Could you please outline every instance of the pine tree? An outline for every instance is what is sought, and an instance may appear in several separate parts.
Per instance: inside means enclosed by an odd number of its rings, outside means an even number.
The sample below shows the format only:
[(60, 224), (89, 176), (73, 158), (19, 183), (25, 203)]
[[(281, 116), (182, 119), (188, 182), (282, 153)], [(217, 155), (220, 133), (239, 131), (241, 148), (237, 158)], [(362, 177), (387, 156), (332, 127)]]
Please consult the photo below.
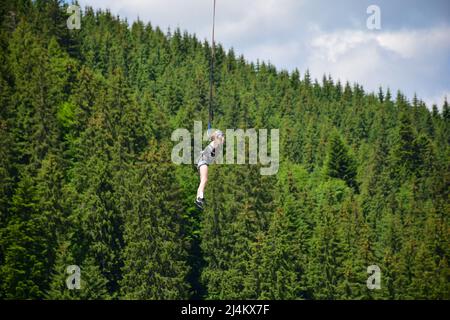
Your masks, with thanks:
[(181, 208), (177, 199), (179, 190), (176, 186), (173, 165), (166, 163), (167, 149), (158, 150), (158, 145), (152, 140), (150, 145), (143, 157), (142, 162), (136, 164), (131, 180), (124, 191), (129, 194), (125, 214), (124, 247), (123, 254), (124, 265), (122, 269), (123, 277), (121, 281), (121, 295), (127, 299), (188, 299), (190, 289), (186, 280), (189, 270), (186, 264), (187, 252), (183, 228), (184, 224), (181, 214)]
[(342, 181), (332, 181), (319, 185), (316, 191), (316, 208), (314, 214), (315, 226), (311, 241), (311, 258), (308, 264), (307, 270), (308, 286), (311, 296), (315, 299), (339, 299), (339, 287), (344, 279), (343, 274), (343, 270), (344, 249), (342, 243), (342, 239), (339, 234), (340, 230), (339, 215), (341, 204), (349, 195), (349, 190)]
[[(104, 300), (110, 298), (107, 288), (108, 280), (102, 275), (98, 266), (92, 258), (88, 258), (78, 265), (76, 263), (70, 252), (70, 242), (63, 241), (59, 246), (57, 252), (55, 264), (49, 289), (46, 294), (46, 299), (59, 300)], [(66, 268), (73, 265), (80, 267), (80, 288), (68, 288), (67, 281), (70, 275)]]
[(447, 121), (449, 121), (450, 117), (450, 109), (447, 99), (447, 97), (446, 96), (444, 102), (443, 106), (442, 111), (443, 118)]
[(343, 179), (349, 186), (357, 190), (358, 187), (355, 180), (356, 174), (356, 166), (355, 161), (349, 152), (348, 148), (341, 139), (338, 134), (335, 133), (331, 135), (330, 140), (328, 146), (327, 156), (325, 164), (325, 174), (333, 178)]
[(262, 241), (262, 260), (259, 265), (260, 273), (259, 278), (261, 295), (257, 297), (262, 299), (283, 300), (295, 299), (299, 298), (299, 280), (300, 276), (297, 272), (297, 259), (301, 258), (296, 254), (294, 245), (292, 227), (290, 228), (290, 220), (280, 208), (274, 215), (265, 239)]

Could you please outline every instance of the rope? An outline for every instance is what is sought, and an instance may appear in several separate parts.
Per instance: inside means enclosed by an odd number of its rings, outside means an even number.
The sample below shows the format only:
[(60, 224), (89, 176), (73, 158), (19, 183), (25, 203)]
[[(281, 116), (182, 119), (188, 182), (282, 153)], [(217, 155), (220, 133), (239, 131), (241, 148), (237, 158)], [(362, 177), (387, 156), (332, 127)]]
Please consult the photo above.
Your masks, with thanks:
[(212, 37), (212, 52), (210, 66), (210, 81), (209, 86), (210, 84), (209, 101), (209, 111), (208, 126), (208, 130), (211, 129), (213, 118), (213, 93), (214, 89), (213, 85), (214, 77), (214, 72), (215, 50), (215, 43), (214, 39), (215, 29), (215, 16), (216, 0), (213, 0), (213, 16)]

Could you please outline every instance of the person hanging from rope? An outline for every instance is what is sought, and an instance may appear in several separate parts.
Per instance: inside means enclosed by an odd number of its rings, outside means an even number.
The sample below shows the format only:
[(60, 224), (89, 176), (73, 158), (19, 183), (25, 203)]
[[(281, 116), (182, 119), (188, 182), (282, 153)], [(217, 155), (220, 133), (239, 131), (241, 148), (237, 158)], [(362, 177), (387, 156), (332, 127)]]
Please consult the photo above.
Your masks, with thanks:
[[(213, 130), (213, 132), (210, 136), (211, 143), (202, 151), (197, 162), (197, 167), (200, 177), (200, 183), (197, 191), (197, 195), (195, 201), (196, 206), (201, 210), (203, 210), (205, 202), (204, 195), (204, 191), (208, 177), (208, 166), (214, 162), (224, 142), (225, 137), (222, 131), (218, 130)], [(216, 0), (213, 0), (213, 15), (212, 34), (211, 51), (210, 74), (209, 85), (210, 89), (209, 96), (209, 110), (208, 133), (210, 132), (213, 119), (213, 110), (214, 76), (215, 45), (214, 35), (215, 31), (215, 16)]]
[(195, 203), (197, 207), (201, 210), (203, 210), (205, 202), (204, 195), (204, 190), (207, 182), (208, 176), (208, 166), (213, 163), (216, 159), (218, 154), (220, 154), (220, 148), (223, 146), (225, 139), (223, 132), (219, 130), (215, 130), (210, 137), (210, 143), (201, 153), (198, 159), (197, 164), (197, 168), (199, 172), (200, 178), (200, 183), (197, 192)]

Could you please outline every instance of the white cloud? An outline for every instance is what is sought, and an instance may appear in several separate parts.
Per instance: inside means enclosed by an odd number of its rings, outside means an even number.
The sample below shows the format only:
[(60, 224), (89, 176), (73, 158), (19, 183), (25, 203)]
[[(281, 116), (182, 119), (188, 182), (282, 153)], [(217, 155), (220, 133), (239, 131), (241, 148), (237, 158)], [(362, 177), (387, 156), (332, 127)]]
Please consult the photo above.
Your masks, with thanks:
[[(309, 43), (306, 65), (310, 68), (312, 75), (319, 78), (323, 73), (330, 74), (336, 79), (343, 81), (357, 82), (363, 84), (366, 89), (374, 92), (381, 84), (385, 89), (388, 85), (393, 90), (401, 89), (411, 98), (415, 91), (419, 96), (435, 95), (446, 90), (442, 87), (440, 90), (437, 86), (442, 85), (443, 65), (449, 62), (450, 48), (450, 27), (444, 26), (427, 29), (408, 31), (407, 30), (378, 32), (355, 30), (342, 30), (326, 33), (318, 31), (311, 39)], [(429, 86), (436, 82), (435, 89)], [(449, 83), (445, 84), (447, 91)]]
[(386, 32), (376, 36), (378, 43), (383, 47), (391, 50), (399, 54), (404, 58), (414, 58), (420, 55), (431, 54), (435, 52), (436, 48), (443, 50), (448, 50), (450, 47), (450, 27), (444, 27), (446, 26), (429, 29), (417, 30), (406, 30), (395, 32)]
[(329, 33), (320, 33), (321, 32), (309, 42), (311, 51), (315, 51), (320, 60), (325, 60), (332, 63), (335, 63), (343, 56), (363, 45), (367, 45), (374, 40), (367, 37), (367, 34), (361, 31), (349, 31)]
[(327, 61), (335, 63), (355, 51), (363, 47), (375, 49), (375, 47), (385, 51), (395, 53), (391, 56), (403, 59), (422, 59), (437, 52), (444, 52), (450, 49), (450, 27), (445, 26), (429, 29), (409, 31), (405, 30), (394, 32), (390, 31), (384, 32), (376, 32), (356, 30), (341, 30), (328, 33), (317, 32), (310, 42), (311, 50), (318, 51)]

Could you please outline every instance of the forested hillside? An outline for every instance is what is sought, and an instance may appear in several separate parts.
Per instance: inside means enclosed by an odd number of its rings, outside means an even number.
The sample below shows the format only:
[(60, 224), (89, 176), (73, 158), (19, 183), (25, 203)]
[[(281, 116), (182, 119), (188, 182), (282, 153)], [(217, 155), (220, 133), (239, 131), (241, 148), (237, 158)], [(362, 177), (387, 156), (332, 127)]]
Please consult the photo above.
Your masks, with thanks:
[[(163, 30), (149, 23), (125, 21), (107, 12), (84, 8), (80, 30), (69, 30), (66, 25), (68, 15), (61, 1), (1, 1), (0, 14), (0, 299), (446, 299), (450, 299), (450, 204), (449, 200), (450, 162), (450, 106), (426, 106), (419, 97), (409, 100), (400, 92), (366, 92), (361, 85), (336, 81), (328, 75), (315, 81), (306, 70), (287, 72), (263, 62), (249, 62), (216, 44), (214, 128), (280, 128), (280, 169), (276, 175), (261, 176), (258, 165), (211, 165), (204, 212), (197, 211), (193, 203), (199, 179), (194, 165), (176, 165), (171, 162), (171, 132), (178, 128), (193, 129), (193, 120), (208, 122), (210, 43), (181, 30)], [(81, 267), (81, 290), (66, 288), (66, 266), (77, 265)], [(381, 268), (381, 290), (369, 290), (366, 284), (370, 264)]]

